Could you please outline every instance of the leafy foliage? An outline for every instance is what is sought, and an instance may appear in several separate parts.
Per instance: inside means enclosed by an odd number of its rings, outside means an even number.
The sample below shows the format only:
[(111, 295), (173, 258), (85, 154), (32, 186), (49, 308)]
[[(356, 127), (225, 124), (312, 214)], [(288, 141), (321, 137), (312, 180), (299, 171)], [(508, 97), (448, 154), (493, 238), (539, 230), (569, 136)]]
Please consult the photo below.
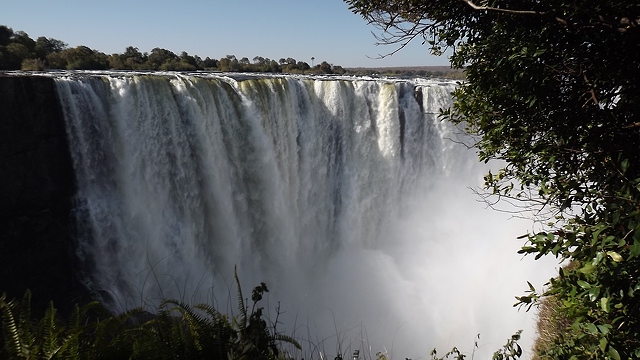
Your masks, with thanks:
[(529, 308), (545, 297), (554, 296), (571, 324), (540, 354), (547, 358), (640, 358), (640, 199), (640, 52), (633, 51), (640, 43), (640, 3), (631, 0), (573, 1), (527, 1), (415, 0), (375, 1), (346, 0), (352, 10), (381, 28), (380, 42), (402, 47), (409, 41), (420, 37), (436, 53), (453, 46), (452, 66), (465, 69), (467, 77), (455, 93), (455, 105), (443, 112), (444, 117), (465, 127), (472, 136), (481, 161), (502, 160), (507, 164), (498, 172), (486, 174), (487, 202), (501, 199), (520, 207), (521, 215), (538, 221), (537, 231), (522, 237), (528, 241), (520, 252), (540, 257), (549, 254), (575, 263), (575, 269), (560, 270), (558, 277), (550, 280), (548, 289), (543, 295), (531, 288), (527, 295), (518, 297), (518, 304)]
[(257, 304), (267, 290), (263, 283), (252, 290), (252, 311), (248, 314), (240, 287), (238, 286), (240, 319), (224, 315), (208, 304), (190, 305), (174, 300), (165, 300), (159, 306), (155, 314), (148, 313), (139, 307), (117, 315), (111, 315), (95, 302), (82, 306), (76, 306), (68, 321), (64, 322), (58, 317), (56, 310), (51, 303), (43, 318), (37, 322), (32, 320), (30, 312), (30, 292), (26, 292), (21, 303), (15, 300), (7, 301), (5, 294), (0, 297), (0, 311), (2, 319), (0, 358), (13, 359), (171, 359), (179, 358), (194, 359), (286, 359), (279, 350), (278, 342), (286, 342), (300, 349), (298, 342), (290, 337), (270, 331)]
[[(511, 336), (511, 337), (503, 347), (494, 353), (492, 359), (495, 360), (515, 360), (520, 358), (523, 352), (521, 347), (517, 343), (521, 336), (522, 330), (520, 330)], [(468, 354), (462, 353), (456, 346), (442, 356), (443, 357), (438, 357), (436, 349), (433, 349), (430, 354), (431, 360), (444, 360), (448, 359), (463, 360), (468, 357)], [(478, 341), (481, 335), (478, 335), (474, 344), (474, 350), (471, 355), (471, 359), (474, 359), (475, 351), (478, 347)]]
[(72, 48), (67, 48), (67, 44), (57, 39), (40, 37), (35, 42), (25, 32), (19, 31), (15, 32), (7, 26), (0, 25), (0, 70), (31, 70), (57, 69), (80, 70), (102, 70), (106, 69), (125, 70), (151, 70), (174, 71), (217, 70), (223, 71), (262, 72), (280, 73), (284, 71), (290, 73), (343, 74), (345, 71), (342, 67), (324, 62), (312, 68), (305, 62), (289, 58), (278, 61), (258, 56), (253, 58), (253, 63), (246, 58), (239, 60), (233, 55), (228, 55), (219, 60), (208, 58), (203, 59), (196, 55), (191, 55), (184, 51), (178, 55), (169, 50), (161, 48), (153, 48), (150, 53), (142, 53), (138, 48), (131, 46), (127, 47), (124, 53), (108, 55), (83, 45)]

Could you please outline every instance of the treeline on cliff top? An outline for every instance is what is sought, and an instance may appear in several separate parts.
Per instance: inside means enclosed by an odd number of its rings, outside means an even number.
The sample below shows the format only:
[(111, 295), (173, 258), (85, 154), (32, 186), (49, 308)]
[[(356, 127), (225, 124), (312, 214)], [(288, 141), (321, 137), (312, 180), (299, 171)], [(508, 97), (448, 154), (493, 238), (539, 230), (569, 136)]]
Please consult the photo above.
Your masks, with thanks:
[(312, 64), (289, 57), (276, 60), (257, 56), (252, 59), (245, 57), (239, 59), (234, 55), (227, 55), (221, 59), (202, 58), (197, 55), (191, 55), (184, 51), (178, 55), (166, 49), (154, 48), (150, 53), (140, 52), (137, 47), (128, 46), (123, 53), (109, 55), (82, 45), (70, 49), (67, 43), (57, 39), (41, 36), (34, 40), (24, 31), (16, 31), (4, 25), (0, 25), (0, 70), (20, 70), (33, 71), (51, 69), (84, 70), (150, 70), (173, 71), (195, 71), (200, 70), (234, 72), (260, 72), (306, 74), (332, 74), (406, 76), (439, 77), (462, 79), (465, 75), (460, 71), (429, 70), (422, 68), (410, 68), (368, 69), (364, 68), (348, 69), (322, 61), (313, 66), (315, 58), (311, 58)]
[(228, 55), (218, 60), (207, 57), (203, 59), (196, 55), (191, 55), (184, 51), (178, 55), (166, 49), (158, 48), (152, 49), (150, 53), (140, 52), (138, 48), (131, 46), (127, 47), (124, 53), (108, 55), (83, 45), (69, 48), (67, 43), (57, 39), (42, 36), (34, 40), (24, 31), (15, 31), (11, 28), (0, 24), (0, 70), (35, 70), (56, 69), (79, 70), (147, 70), (180, 71), (213, 70), (221, 71), (309, 73), (330, 74), (344, 74), (345, 70), (340, 66), (323, 61), (312, 67), (308, 63), (291, 58), (282, 58), (277, 61), (256, 55), (251, 61), (246, 56), (238, 60), (235, 55)]

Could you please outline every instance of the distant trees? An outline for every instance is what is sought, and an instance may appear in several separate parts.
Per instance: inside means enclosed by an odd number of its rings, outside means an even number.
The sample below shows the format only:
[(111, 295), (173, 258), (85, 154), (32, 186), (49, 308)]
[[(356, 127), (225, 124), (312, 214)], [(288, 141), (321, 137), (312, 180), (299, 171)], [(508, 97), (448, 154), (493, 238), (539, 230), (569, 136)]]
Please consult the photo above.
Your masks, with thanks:
[(60, 52), (66, 49), (68, 45), (65, 43), (63, 41), (51, 38), (47, 38), (43, 36), (37, 38), (34, 49), (36, 57), (42, 60), (45, 60), (47, 55), (54, 53)]
[[(237, 71), (241, 68), (240, 67), (239, 63), (235, 55), (228, 55), (225, 57), (220, 59), (218, 63), (218, 70), (221, 71)], [(244, 61), (248, 62), (248, 59), (244, 58), (243, 59), (243, 63)]]
[(235, 55), (227, 55), (219, 60), (208, 58), (203, 59), (196, 55), (191, 55), (184, 51), (178, 55), (169, 50), (161, 48), (153, 48), (150, 53), (142, 53), (137, 47), (128, 46), (123, 53), (116, 53), (108, 55), (83, 45), (68, 49), (68, 44), (60, 40), (41, 36), (34, 41), (25, 31), (16, 31), (4, 25), (0, 25), (0, 70), (30, 70), (61, 69), (102, 70), (106, 69), (123, 70), (195, 71), (200, 70), (234, 72), (306, 73), (313, 74), (344, 74), (345, 70), (339, 66), (335, 66), (325, 61), (313, 67), (307, 63), (290, 57), (274, 60), (260, 56), (256, 56), (250, 61), (248, 57), (243, 57), (239, 60)]
[(141, 53), (137, 47), (128, 46), (123, 54), (112, 54), (108, 59), (110, 68), (114, 69), (123, 70), (125, 69), (130, 70), (139, 70), (144, 69), (145, 65), (148, 60), (148, 54), (144, 53), (145, 54)]
[(77, 47), (65, 50), (59, 53), (66, 61), (66, 68), (68, 69), (91, 70), (89, 69), (98, 70), (108, 69), (108, 58), (106, 54), (102, 53), (81, 45)]
[(34, 41), (25, 31), (19, 31), (15, 32), (10, 28), (0, 24), (0, 70), (9, 70), (20, 69), (26, 60), (25, 66), (34, 67), (36, 63), (43, 68), (47, 63), (47, 57), (52, 54), (60, 52), (66, 49), (67, 44), (61, 41), (51, 38), (41, 37)]

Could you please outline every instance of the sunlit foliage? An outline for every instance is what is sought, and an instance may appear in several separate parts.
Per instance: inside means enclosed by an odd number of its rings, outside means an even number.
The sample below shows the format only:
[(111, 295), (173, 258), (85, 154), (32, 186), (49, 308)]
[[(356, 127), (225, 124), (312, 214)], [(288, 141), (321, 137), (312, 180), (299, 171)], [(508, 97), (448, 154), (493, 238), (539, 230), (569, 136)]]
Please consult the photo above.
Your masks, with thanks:
[(518, 297), (519, 304), (529, 308), (541, 298), (552, 296), (571, 324), (557, 335), (539, 356), (553, 359), (640, 358), (640, 152), (640, 52), (634, 50), (640, 45), (640, 2), (627, 0), (575, 1), (542, 0), (538, 1), (406, 0), (384, 1), (346, 0), (352, 10), (381, 29), (378, 39), (381, 43), (396, 45), (397, 51), (413, 40), (423, 41), (436, 55), (452, 47), (451, 65), (465, 69), (466, 79), (455, 93), (456, 100), (453, 108), (444, 110), (443, 117), (467, 128), (482, 161), (501, 160), (506, 164), (500, 171), (485, 176), (486, 201), (498, 208), (507, 202), (515, 206), (515, 214), (537, 220), (536, 230), (521, 237), (527, 241), (520, 252), (538, 257), (549, 255), (574, 262), (575, 267), (560, 271), (543, 294), (531, 287), (527, 295)]

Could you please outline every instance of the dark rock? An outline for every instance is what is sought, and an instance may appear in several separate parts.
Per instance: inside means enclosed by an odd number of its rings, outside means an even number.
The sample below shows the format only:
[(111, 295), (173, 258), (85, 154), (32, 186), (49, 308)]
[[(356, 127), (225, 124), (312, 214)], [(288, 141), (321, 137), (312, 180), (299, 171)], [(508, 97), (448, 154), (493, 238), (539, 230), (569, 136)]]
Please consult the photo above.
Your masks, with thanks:
[(76, 277), (76, 260), (72, 234), (73, 224), (71, 214), (72, 203), (75, 190), (74, 177), (62, 113), (55, 91), (55, 84), (52, 78), (33, 76), (0, 76), (0, 292), (6, 292), (9, 298), (21, 298), (26, 289), (31, 289), (33, 309), (37, 311), (45, 308), (50, 300), (62, 311), (73, 302), (82, 302), (87, 293)]

